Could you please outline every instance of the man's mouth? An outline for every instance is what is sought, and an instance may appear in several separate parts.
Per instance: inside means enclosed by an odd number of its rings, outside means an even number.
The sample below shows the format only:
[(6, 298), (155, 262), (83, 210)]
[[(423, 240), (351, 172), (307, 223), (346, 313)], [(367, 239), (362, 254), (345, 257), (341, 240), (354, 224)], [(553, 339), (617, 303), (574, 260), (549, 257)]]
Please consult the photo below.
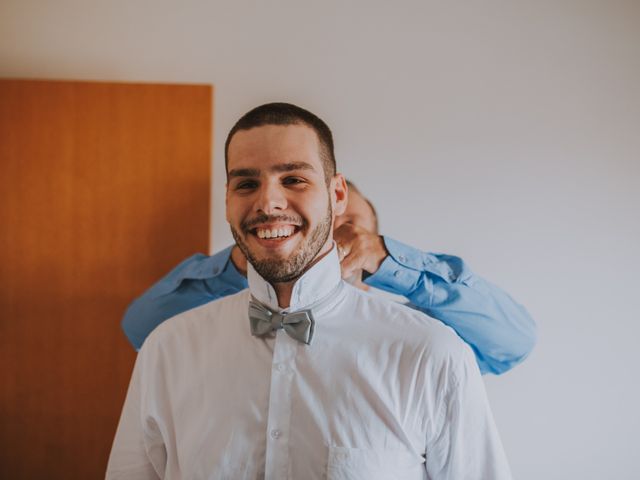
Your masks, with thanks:
[(289, 243), (292, 238), (304, 228), (305, 222), (300, 219), (290, 216), (280, 215), (282, 216), (273, 216), (261, 215), (251, 220), (244, 222), (241, 227), (245, 234), (251, 236), (257, 240), (260, 245), (267, 248), (280, 248)]
[(252, 231), (261, 239), (266, 239), (287, 238), (294, 234), (296, 230), (296, 227), (292, 225), (286, 225), (288, 226), (271, 227), (273, 228), (263, 227), (258, 227)]
[(264, 246), (280, 246), (295, 236), (302, 228), (301, 226), (289, 224), (284, 225), (260, 225), (249, 229), (248, 233), (253, 236)]

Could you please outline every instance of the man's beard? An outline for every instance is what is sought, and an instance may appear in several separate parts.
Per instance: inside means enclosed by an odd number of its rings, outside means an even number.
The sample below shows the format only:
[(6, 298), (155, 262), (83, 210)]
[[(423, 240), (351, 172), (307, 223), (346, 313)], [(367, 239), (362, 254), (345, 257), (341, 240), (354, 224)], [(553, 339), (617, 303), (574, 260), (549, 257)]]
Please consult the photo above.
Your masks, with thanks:
[[(249, 249), (235, 228), (231, 225), (231, 232), (237, 244), (249, 262), (260, 276), (269, 283), (283, 283), (295, 281), (302, 276), (325, 244), (330, 233), (332, 221), (332, 208), (329, 202), (326, 216), (312, 232), (307, 240), (287, 258), (275, 258), (257, 259)], [(250, 234), (250, 226), (258, 223), (276, 222), (284, 217), (264, 216), (244, 223), (240, 227), (245, 235)], [(302, 228), (307, 224), (303, 223)]]

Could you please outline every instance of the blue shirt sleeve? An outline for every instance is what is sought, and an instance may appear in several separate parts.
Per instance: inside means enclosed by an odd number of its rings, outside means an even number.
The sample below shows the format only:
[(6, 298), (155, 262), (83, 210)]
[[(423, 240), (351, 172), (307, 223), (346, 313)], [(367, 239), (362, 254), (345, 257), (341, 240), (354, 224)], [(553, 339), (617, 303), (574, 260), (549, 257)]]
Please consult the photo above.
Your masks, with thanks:
[(471, 272), (465, 262), (460, 257), (424, 252), (387, 237), (383, 238), (389, 254), (375, 273), (365, 278), (366, 284), (407, 298), (413, 306), (451, 327), (473, 350), (482, 373), (500, 374), (512, 368), (525, 359), (534, 347), (536, 339), (535, 323), (524, 307), (515, 302), (507, 293)]
[(230, 260), (231, 246), (211, 256), (196, 254), (183, 261), (142, 295), (131, 303), (127, 309), (121, 324), (126, 336), (135, 349), (139, 350), (147, 337), (159, 324), (178, 314), (222, 297), (236, 293), (247, 288), (247, 280), (237, 270)]

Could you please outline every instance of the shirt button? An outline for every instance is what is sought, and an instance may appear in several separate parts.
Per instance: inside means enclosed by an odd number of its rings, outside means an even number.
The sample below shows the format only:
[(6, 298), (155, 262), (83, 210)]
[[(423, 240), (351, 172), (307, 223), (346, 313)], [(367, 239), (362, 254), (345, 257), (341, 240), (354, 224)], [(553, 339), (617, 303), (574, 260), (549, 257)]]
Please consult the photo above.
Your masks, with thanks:
[(401, 273), (399, 270), (395, 270), (397, 271), (394, 271), (393, 276), (395, 277), (399, 277)]
[(281, 373), (285, 373), (287, 371), (287, 367), (283, 364), (278, 364), (276, 368), (277, 368), (277, 371)]
[(399, 261), (404, 262), (407, 260), (405, 256), (401, 255), (398, 257)]
[(277, 429), (273, 429), (272, 431), (271, 429), (270, 435), (272, 439), (276, 439), (280, 438), (281, 434), (281, 431)]

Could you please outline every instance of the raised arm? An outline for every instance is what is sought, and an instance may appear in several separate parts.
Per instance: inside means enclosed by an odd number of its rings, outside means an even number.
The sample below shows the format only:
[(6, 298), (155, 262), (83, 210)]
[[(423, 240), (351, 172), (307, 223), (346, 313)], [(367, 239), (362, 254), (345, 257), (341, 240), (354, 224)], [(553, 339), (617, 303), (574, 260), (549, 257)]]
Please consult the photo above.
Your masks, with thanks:
[(211, 256), (196, 254), (186, 259), (129, 305), (122, 320), (122, 327), (128, 339), (135, 349), (139, 350), (147, 336), (160, 324), (173, 316), (211, 301), (237, 292), (247, 287), (246, 278), (238, 271), (230, 260), (232, 247), (229, 247)]
[(503, 290), (474, 274), (462, 259), (456, 256), (427, 253), (387, 237), (382, 237), (346, 223), (341, 227), (342, 233), (336, 232), (336, 240), (347, 254), (342, 261), (344, 274), (347, 278), (360, 269), (364, 270), (364, 284), (406, 297), (413, 306), (451, 327), (472, 349), (482, 373), (501, 374), (523, 361), (533, 348), (536, 338), (535, 324), (525, 308), (517, 303)]

